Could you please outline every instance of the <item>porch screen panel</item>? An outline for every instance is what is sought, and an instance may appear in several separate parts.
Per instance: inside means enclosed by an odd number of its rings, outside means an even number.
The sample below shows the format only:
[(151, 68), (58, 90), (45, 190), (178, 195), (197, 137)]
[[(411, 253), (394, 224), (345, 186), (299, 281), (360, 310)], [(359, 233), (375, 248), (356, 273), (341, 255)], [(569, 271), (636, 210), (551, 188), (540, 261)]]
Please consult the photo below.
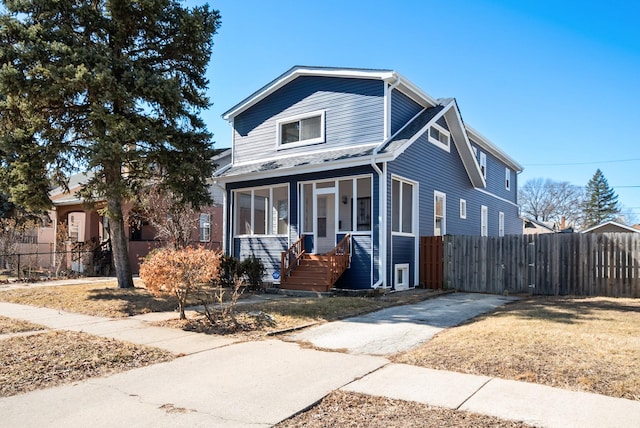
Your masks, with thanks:
[(339, 185), (339, 231), (343, 232), (352, 231), (353, 204), (354, 202), (353, 193), (353, 180), (349, 179), (350, 180), (340, 180)]
[(253, 234), (267, 234), (268, 217), (269, 209), (269, 189), (254, 190), (254, 215)]
[(271, 212), (271, 217), (272, 219), (271, 224), (272, 228), (271, 233), (276, 234), (288, 234), (289, 214), (288, 187), (284, 186), (282, 187), (275, 187), (273, 190), (273, 198)]
[(305, 184), (302, 186), (303, 194), (303, 210), (304, 226), (303, 233), (313, 233), (313, 188), (312, 184)]
[(357, 179), (357, 231), (372, 231), (371, 212), (372, 208), (371, 189), (371, 178), (369, 177)]
[(236, 214), (237, 214), (236, 225), (236, 234), (252, 234), (251, 221), (251, 203), (252, 201), (251, 192), (237, 192), (236, 195), (236, 205), (237, 209)]

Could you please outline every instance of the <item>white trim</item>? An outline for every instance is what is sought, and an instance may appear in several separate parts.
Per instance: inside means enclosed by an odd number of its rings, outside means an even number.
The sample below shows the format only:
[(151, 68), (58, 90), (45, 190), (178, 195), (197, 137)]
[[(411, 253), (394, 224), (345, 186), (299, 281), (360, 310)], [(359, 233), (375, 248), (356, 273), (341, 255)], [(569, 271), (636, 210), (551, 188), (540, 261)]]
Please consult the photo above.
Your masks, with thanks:
[(521, 172), (523, 168), (519, 163), (514, 160), (498, 147), (496, 146), (488, 139), (468, 124), (465, 124), (466, 131), (473, 140), (480, 146), (517, 172)]
[(488, 236), (489, 232), (488, 217), (488, 207), (484, 205), (481, 205), (481, 219), (480, 232), (480, 236)]
[[(446, 210), (446, 194), (440, 191), (434, 190), (434, 194), (433, 199), (434, 203), (433, 218), (433, 232), (434, 236), (443, 236), (446, 235), (446, 217), (447, 219)], [(437, 201), (438, 197), (442, 197), (443, 201), (443, 210), (441, 234), (440, 235), (436, 235), (436, 211)]]
[[(298, 147), (323, 143), (325, 142), (325, 110), (318, 110), (293, 116), (281, 118), (276, 120), (276, 150), (283, 150)], [(314, 118), (315, 117), (320, 117), (320, 136), (313, 138), (290, 143), (283, 144), (281, 140), (282, 136), (282, 125), (288, 124), (296, 122), (300, 122), (306, 119)]]
[(459, 204), (459, 217), (462, 219), (466, 219), (467, 217), (467, 206), (466, 199), (462, 199), (461, 197)]
[[(405, 290), (409, 289), (410, 285), (409, 283), (410, 267), (409, 263), (402, 263), (398, 264), (394, 264), (394, 275), (392, 283), (394, 288), (396, 291)], [(398, 272), (403, 272), (402, 276), (403, 282), (397, 284), (397, 278)]]
[(505, 233), (505, 219), (504, 212), (500, 211), (499, 213), (498, 224), (498, 236), (500, 237), (504, 237)]
[[(450, 148), (451, 140), (450, 132), (441, 126), (435, 123), (428, 129), (428, 141), (447, 152), (450, 152)], [(446, 136), (447, 142), (446, 144), (435, 138), (431, 136), (431, 129), (435, 129), (442, 135)]]
[(481, 192), (494, 198), (509, 204), (518, 208), (519, 208), (518, 204), (496, 195), (484, 189), (475, 188), (474, 190)]

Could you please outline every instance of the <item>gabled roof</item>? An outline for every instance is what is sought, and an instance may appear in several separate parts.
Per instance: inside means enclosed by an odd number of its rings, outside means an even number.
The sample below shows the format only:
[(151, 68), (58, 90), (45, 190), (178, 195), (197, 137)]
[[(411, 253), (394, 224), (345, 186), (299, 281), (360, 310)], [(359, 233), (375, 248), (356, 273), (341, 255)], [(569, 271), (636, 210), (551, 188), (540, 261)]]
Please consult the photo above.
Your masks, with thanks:
[(301, 76), (319, 76), (334, 77), (367, 79), (384, 81), (390, 83), (398, 83), (398, 88), (417, 103), (426, 107), (438, 105), (436, 100), (431, 97), (393, 70), (379, 69), (345, 68), (327, 67), (295, 66), (265, 85), (222, 114), (222, 117), (226, 120), (231, 120), (236, 116), (249, 108), (295, 79)]
[(486, 187), (486, 183), (470, 144), (469, 134), (475, 142), (489, 153), (497, 157), (516, 172), (523, 171), (521, 166), (483, 136), (463, 122), (455, 99), (434, 99), (396, 71), (385, 69), (374, 69), (294, 66), (225, 112), (222, 117), (229, 121), (300, 76), (318, 76), (380, 80), (386, 82), (423, 107), (423, 111), (415, 117), (395, 135), (381, 143), (370, 152), (361, 147), (309, 153), (287, 158), (269, 159), (254, 163), (238, 165), (231, 165), (216, 172), (213, 177), (226, 177), (263, 172), (277, 168), (291, 168), (303, 166), (323, 165), (335, 169), (344, 166), (342, 162), (335, 164), (337, 160), (348, 159), (353, 162), (357, 157), (363, 163), (397, 157), (443, 115), (446, 119), (462, 161), (474, 187)]
[(613, 221), (608, 221), (581, 231), (581, 233), (597, 233), (605, 229), (620, 229), (620, 232), (640, 233), (640, 230), (633, 227), (629, 226)]

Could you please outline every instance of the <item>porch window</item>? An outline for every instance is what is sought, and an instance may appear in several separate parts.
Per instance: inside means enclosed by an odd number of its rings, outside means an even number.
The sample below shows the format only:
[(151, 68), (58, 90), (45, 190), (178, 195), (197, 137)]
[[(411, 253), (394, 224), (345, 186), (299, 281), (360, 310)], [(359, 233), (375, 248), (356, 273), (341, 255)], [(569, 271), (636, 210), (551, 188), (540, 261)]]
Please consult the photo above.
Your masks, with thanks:
[(199, 238), (200, 242), (210, 242), (211, 236), (211, 215), (207, 213), (201, 213), (199, 217)]
[(319, 143), (324, 142), (324, 111), (317, 111), (306, 114), (283, 119), (277, 121), (277, 147), (284, 148), (294, 147), (302, 145)]
[(434, 236), (444, 236), (446, 233), (446, 196), (443, 192), (434, 191)]
[(286, 235), (288, 231), (289, 209), (288, 186), (277, 186), (271, 187), (252, 189), (246, 189), (235, 191), (235, 235)]
[(392, 179), (392, 231), (397, 232), (410, 234), (413, 233), (413, 188), (415, 186), (411, 183), (397, 179)]
[(371, 185), (371, 177), (364, 177), (362, 178), (341, 180), (338, 187), (339, 197), (339, 231), (343, 232), (356, 231), (371, 231), (372, 227), (371, 216), (372, 218)]

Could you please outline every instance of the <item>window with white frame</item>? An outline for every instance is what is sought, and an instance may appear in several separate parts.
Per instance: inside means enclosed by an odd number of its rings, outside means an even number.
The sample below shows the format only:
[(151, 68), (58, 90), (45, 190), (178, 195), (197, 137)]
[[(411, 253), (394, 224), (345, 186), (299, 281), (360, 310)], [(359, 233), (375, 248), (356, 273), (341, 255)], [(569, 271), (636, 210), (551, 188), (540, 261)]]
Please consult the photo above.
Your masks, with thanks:
[(504, 219), (504, 214), (503, 212), (499, 212), (499, 223), (498, 232), (500, 237), (503, 237), (504, 235), (504, 226), (505, 228)]
[(505, 186), (506, 190), (510, 190), (511, 186), (511, 171), (507, 166), (505, 169)]
[(460, 218), (462, 219), (466, 219), (467, 215), (467, 204), (465, 199), (460, 199)]
[(479, 162), (481, 171), (484, 178), (486, 179), (487, 175), (487, 170), (486, 172), (487, 166), (487, 162), (486, 155), (484, 152), (480, 152), (479, 155)]
[(210, 242), (211, 238), (211, 215), (207, 213), (201, 213), (199, 217), (199, 242)]
[(288, 186), (279, 186), (250, 189), (234, 190), (234, 216), (235, 224), (234, 229), (236, 235), (284, 235), (288, 234), (289, 207)]
[(392, 181), (392, 231), (394, 232), (412, 234), (413, 232), (413, 191), (414, 185), (406, 181), (394, 178)]
[(488, 236), (488, 207), (483, 205), (482, 207), (481, 205), (481, 236)]
[(444, 236), (446, 233), (446, 194), (442, 193), (443, 192), (434, 191), (434, 236)]
[(276, 123), (277, 129), (277, 146), (280, 148), (287, 148), (324, 142), (325, 136), (325, 115), (324, 111), (317, 111), (306, 114), (278, 120)]
[(363, 177), (361, 178), (351, 178), (343, 179), (338, 182), (338, 198), (339, 202), (338, 211), (338, 230), (342, 232), (365, 231), (372, 231), (372, 181), (371, 177)]
[(451, 150), (450, 149), (450, 135), (449, 131), (438, 125), (434, 123), (429, 129), (429, 141), (434, 144), (442, 148), (447, 151)]

